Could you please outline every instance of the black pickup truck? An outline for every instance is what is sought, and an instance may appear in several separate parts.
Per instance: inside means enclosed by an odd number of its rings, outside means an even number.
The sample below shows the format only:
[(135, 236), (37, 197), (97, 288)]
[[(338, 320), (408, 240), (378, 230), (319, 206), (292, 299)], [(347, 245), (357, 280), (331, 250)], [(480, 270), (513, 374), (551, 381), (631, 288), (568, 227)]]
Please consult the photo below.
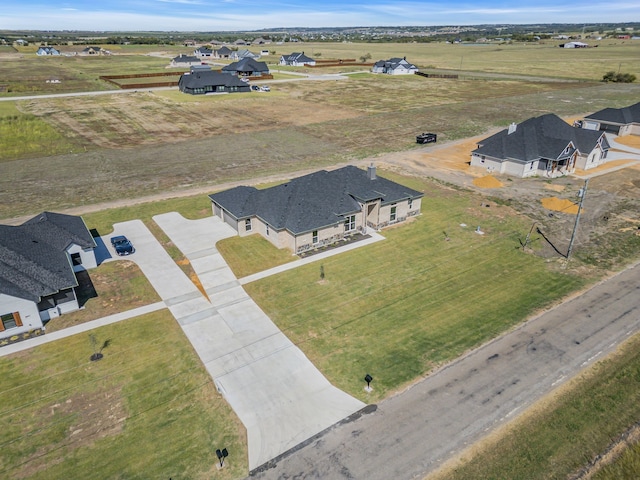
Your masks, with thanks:
[(438, 141), (437, 140), (437, 135), (434, 133), (422, 133), (422, 134), (416, 136), (416, 142), (420, 144), (430, 143)]

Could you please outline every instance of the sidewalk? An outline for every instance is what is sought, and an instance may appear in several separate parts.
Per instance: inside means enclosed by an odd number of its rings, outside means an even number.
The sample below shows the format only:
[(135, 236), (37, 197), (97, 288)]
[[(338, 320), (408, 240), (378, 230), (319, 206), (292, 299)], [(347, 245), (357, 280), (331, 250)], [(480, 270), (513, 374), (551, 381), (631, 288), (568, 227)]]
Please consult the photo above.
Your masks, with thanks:
[(115, 323), (159, 310), (166, 308), (166, 304), (162, 301), (111, 315), (70, 327), (54, 332), (29, 339), (0, 348), (0, 357), (5, 356), (64, 338), (70, 336), (89, 331), (96, 328)]

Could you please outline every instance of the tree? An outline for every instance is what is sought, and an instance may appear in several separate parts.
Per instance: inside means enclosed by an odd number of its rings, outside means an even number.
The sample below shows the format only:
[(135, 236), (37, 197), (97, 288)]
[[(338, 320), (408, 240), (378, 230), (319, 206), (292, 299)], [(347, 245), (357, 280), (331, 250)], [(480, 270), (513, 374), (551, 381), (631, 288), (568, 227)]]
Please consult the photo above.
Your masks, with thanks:
[(372, 58), (371, 54), (369, 53), (366, 54), (359, 57), (362, 63), (364, 63), (368, 60)]
[(632, 83), (636, 80), (636, 76), (634, 74), (626, 73), (617, 73), (613, 71), (609, 71), (604, 74), (601, 82), (628, 83)]

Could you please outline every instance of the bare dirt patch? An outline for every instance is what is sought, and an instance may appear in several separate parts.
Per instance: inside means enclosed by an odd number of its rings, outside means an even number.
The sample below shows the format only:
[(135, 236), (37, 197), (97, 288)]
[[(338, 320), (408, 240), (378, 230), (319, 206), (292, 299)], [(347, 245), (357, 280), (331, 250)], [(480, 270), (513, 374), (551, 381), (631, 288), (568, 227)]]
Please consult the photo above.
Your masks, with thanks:
[(500, 188), (504, 186), (504, 184), (492, 175), (487, 175), (487, 176), (476, 178), (472, 181), (473, 184), (481, 188)]
[(621, 136), (616, 139), (617, 142), (630, 147), (635, 148), (640, 148), (640, 136), (638, 135), (624, 135), (626, 136)]
[(562, 199), (557, 197), (547, 197), (541, 199), (541, 203), (544, 208), (555, 211), (572, 214), (577, 214), (578, 210), (578, 205), (574, 202), (570, 200), (566, 199)]

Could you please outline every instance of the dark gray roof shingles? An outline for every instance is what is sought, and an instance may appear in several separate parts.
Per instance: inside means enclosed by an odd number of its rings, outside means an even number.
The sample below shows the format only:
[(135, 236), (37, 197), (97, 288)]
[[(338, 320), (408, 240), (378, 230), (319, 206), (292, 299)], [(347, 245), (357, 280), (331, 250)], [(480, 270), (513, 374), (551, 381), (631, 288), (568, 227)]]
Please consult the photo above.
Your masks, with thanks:
[(296, 178), (284, 184), (262, 190), (244, 186), (209, 195), (211, 200), (239, 219), (257, 216), (277, 230), (288, 230), (294, 235), (338, 224), (344, 221), (346, 216), (361, 211), (359, 201), (364, 202), (381, 199), (383, 205), (413, 198), (423, 197), (422, 193), (378, 176), (374, 180), (369, 179), (367, 172), (351, 165), (332, 171), (322, 170), (311, 174)]

